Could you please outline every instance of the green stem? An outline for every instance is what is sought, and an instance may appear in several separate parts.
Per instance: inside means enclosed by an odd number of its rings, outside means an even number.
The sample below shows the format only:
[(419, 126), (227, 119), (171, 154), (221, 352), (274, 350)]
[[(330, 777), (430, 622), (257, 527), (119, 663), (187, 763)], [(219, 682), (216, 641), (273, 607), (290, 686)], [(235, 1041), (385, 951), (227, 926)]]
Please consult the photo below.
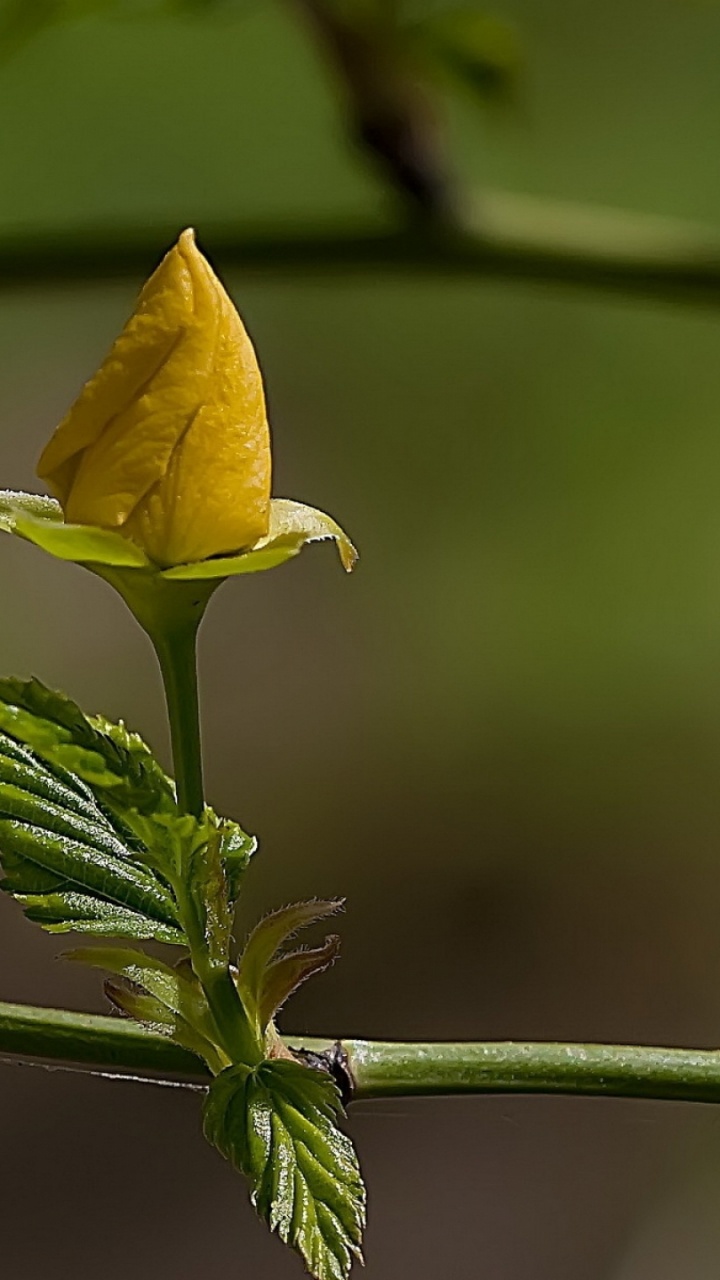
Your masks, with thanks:
[(204, 794), (198, 692), (196, 647), (198, 629), (210, 598), (219, 585), (219, 580), (198, 583), (167, 581), (157, 573), (97, 565), (96, 571), (118, 591), (153, 644), (161, 668), (170, 725), (174, 769), (179, 806), (183, 811), (200, 817), (204, 807)]
[(177, 625), (171, 630), (161, 630), (152, 636), (162, 674), (170, 726), (173, 760), (178, 800), (180, 809), (197, 817), (201, 816), (204, 806), (204, 790), (200, 728), (196, 649), (198, 620), (192, 618), (184, 625)]
[[(169, 717), (178, 802), (182, 811), (201, 817), (204, 807), (204, 791), (198, 693), (196, 647), (199, 619), (190, 615), (171, 626), (166, 624), (151, 634), (161, 668)], [(262, 1047), (257, 1045), (242, 1001), (226, 964), (214, 964), (209, 957), (203, 921), (198, 918), (196, 902), (186, 899), (183, 884), (177, 884), (176, 890), (190, 946), (192, 965), (203, 988), (214, 1019), (221, 1044), (233, 1062), (257, 1063), (264, 1057)]]
[[(210, 597), (219, 584), (217, 580), (197, 583), (166, 580), (155, 573), (103, 568), (97, 571), (118, 590), (153, 643), (161, 670), (169, 718), (174, 769), (178, 803), (181, 810), (200, 819), (205, 808), (196, 655), (197, 633)], [(215, 1021), (219, 1042), (233, 1061), (253, 1063), (261, 1060), (262, 1054), (227, 964), (215, 963), (209, 952), (204, 912), (180, 873), (173, 885), (188, 941), (193, 969), (204, 990)]]
[(236, 986), (227, 967), (218, 967), (202, 970), (198, 974), (216, 1025), (222, 1045), (232, 1062), (255, 1066), (264, 1059), (264, 1046), (255, 1035)]
[[(604, 1096), (720, 1103), (720, 1051), (592, 1044), (559, 1044), (546, 1042), (402, 1043), (285, 1036), (291, 1046), (321, 1052), (339, 1043), (355, 1085), (354, 1099), (433, 1095), (530, 1093)], [(157, 1074), (160, 1079), (180, 1082), (210, 1080), (206, 1069), (198, 1058), (161, 1036), (118, 1018), (0, 1003), (0, 1054), (84, 1064), (95, 1068)]]

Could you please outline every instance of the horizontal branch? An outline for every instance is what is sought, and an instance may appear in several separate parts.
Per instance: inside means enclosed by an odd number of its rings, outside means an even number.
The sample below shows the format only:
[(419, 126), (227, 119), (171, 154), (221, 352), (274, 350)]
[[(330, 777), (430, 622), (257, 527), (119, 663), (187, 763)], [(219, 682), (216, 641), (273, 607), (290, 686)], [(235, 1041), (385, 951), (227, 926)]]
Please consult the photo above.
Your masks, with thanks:
[[(448, 226), (386, 228), (373, 224), (343, 227), (336, 224), (254, 228), (208, 222), (199, 227), (201, 243), (223, 270), (233, 266), (266, 274), (303, 275), (363, 273), (459, 278), (516, 279), (596, 287), (686, 301), (720, 303), (720, 233), (690, 223), (511, 194), (487, 192), (471, 222), (458, 230)], [(175, 223), (128, 228), (0, 233), (0, 286), (146, 275), (156, 263), (161, 250), (173, 242), (181, 228)]]
[[(720, 1055), (719, 1051), (611, 1045), (500, 1042), (476, 1043), (399, 1043), (286, 1036), (290, 1046), (321, 1053), (334, 1047), (340, 1050), (354, 1085), (352, 1095), (355, 1100), (386, 1097), (494, 1093), (575, 1094), (720, 1103)], [(200, 1060), (162, 1036), (119, 1018), (0, 1003), (0, 1055), (77, 1064), (104, 1071), (130, 1073), (136, 1078), (197, 1086), (210, 1078)]]
[(159, 1034), (145, 1029), (137, 1023), (119, 1017), (87, 1014), (70, 1011), (0, 1002), (0, 1055), (27, 1057), (84, 1065), (110, 1071), (154, 1073), (161, 1077), (177, 1080), (207, 1077), (205, 1066), (196, 1056)]
[(396, 1043), (353, 1041), (345, 1042), (350, 1072), (356, 1083), (355, 1098), (493, 1093), (530, 1093), (587, 1095), (719, 1103), (720, 1099), (720, 1051), (593, 1044), (568, 1044), (545, 1042), (429, 1043)]

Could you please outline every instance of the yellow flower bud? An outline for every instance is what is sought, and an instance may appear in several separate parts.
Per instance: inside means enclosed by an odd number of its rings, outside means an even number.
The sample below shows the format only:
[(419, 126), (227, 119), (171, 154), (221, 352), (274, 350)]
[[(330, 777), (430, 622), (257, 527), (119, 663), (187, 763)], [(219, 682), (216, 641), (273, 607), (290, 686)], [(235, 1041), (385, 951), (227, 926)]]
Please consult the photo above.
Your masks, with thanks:
[(66, 522), (116, 531), (137, 543), (157, 565), (179, 565), (248, 549), (269, 533), (271, 466), (269, 433), (262, 380), (254, 350), (235, 307), (195, 243), (193, 230), (186, 230), (142, 289), (137, 307), (97, 373), (87, 384), (39, 458), (38, 473), (59, 498)]

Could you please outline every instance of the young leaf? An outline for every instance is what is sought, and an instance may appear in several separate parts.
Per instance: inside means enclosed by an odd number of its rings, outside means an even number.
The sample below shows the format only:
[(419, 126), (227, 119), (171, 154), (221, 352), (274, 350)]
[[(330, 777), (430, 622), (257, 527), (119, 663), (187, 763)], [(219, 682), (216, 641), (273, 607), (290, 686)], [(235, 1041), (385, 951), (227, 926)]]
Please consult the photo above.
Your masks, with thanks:
[(229, 897), (227, 881), (221, 857), (221, 840), (216, 825), (207, 817), (199, 840), (195, 842), (187, 869), (187, 885), (201, 925), (210, 961), (215, 965), (225, 965), (229, 964), (233, 913)]
[(0, 886), (20, 899), (28, 915), (55, 933), (76, 927), (82, 931), (150, 938), (184, 944), (176, 906), (167, 882), (143, 861), (136, 848), (124, 841), (85, 783), (61, 767), (39, 757), (32, 751), (0, 731), (0, 861), (5, 874)]
[(260, 1026), (264, 1029), (287, 999), (308, 979), (322, 972), (334, 963), (339, 953), (340, 939), (338, 935), (328, 935), (323, 944), (316, 948), (301, 948), (280, 957), (267, 967), (263, 979), (258, 1008)]
[(218, 819), (213, 815), (217, 828), (219, 839), (219, 853), (224, 870), (230, 905), (234, 907), (239, 895), (242, 877), (248, 866), (251, 858), (257, 848), (257, 839), (249, 835), (234, 821), (227, 819)]
[(64, 959), (102, 969), (124, 980), (122, 987), (107, 981), (106, 994), (121, 1011), (169, 1036), (204, 1059), (212, 1071), (219, 1072), (229, 1062), (215, 1046), (216, 1033), (212, 1017), (203, 993), (191, 970), (183, 966), (172, 968), (156, 957), (128, 949), (99, 947), (78, 949), (64, 954)]
[(260, 1009), (264, 1007), (263, 992), (267, 970), (283, 943), (299, 930), (336, 913), (342, 909), (342, 902), (338, 900), (313, 900), (304, 903), (292, 904), (269, 914), (253, 930), (247, 942), (240, 960), (237, 984), (246, 1007), (256, 1015), (260, 1033), (267, 1025), (262, 1023)]
[(252, 1069), (242, 1065), (226, 1068), (211, 1085), (204, 1109), (205, 1137), (250, 1181), (253, 1205), (281, 1239), (299, 1252), (309, 1272), (318, 1280), (346, 1280), (354, 1257), (361, 1261), (361, 1240), (365, 1219), (365, 1193), (356, 1154), (350, 1140), (337, 1128), (336, 1117), (340, 1110), (339, 1095), (332, 1080), (318, 1071), (289, 1060), (273, 1060)]
[(207, 806), (201, 818), (179, 813), (145, 816), (135, 813), (127, 815), (135, 834), (143, 841), (147, 857), (161, 871), (165, 870), (175, 884), (182, 884), (186, 909), (192, 910), (199, 929), (205, 939), (212, 961), (224, 964), (228, 963), (234, 907), (242, 876), (258, 843), (232, 821), (220, 818)]

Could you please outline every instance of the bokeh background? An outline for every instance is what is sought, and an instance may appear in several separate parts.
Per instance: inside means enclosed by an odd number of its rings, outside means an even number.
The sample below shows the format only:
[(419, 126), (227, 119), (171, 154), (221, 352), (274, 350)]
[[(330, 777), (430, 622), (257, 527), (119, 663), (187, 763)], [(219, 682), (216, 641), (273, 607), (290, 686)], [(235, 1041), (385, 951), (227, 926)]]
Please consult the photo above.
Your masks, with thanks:
[[(0, 64), (0, 236), (157, 232), (156, 256), (190, 223), (239, 305), (263, 359), (274, 428), (276, 491), (331, 510), (360, 544), (360, 569), (346, 581), (330, 549), (312, 549), (281, 571), (227, 584), (213, 603), (202, 638), (202, 684), (210, 801), (261, 836), (238, 931), (271, 904), (313, 894), (346, 894), (342, 962), (295, 999), (285, 1014), (286, 1031), (379, 1038), (582, 1039), (715, 1046), (720, 1032), (720, 314), (713, 305), (526, 281), (375, 271), (233, 270), (213, 248), (212, 226), (390, 225), (403, 216), (367, 158), (348, 143), (338, 82), (291, 4), (265, 2), (216, 16), (96, 14), (48, 27)], [(617, 1101), (502, 1097), (354, 1105), (349, 1118), (370, 1185), (367, 1280), (580, 1280), (715, 1280), (720, 1272), (720, 1117), (709, 1107)], [(513, 101), (484, 108), (458, 86), (437, 90), (453, 164), (477, 194), (486, 186), (720, 224), (720, 9), (715, 3), (501, 0), (523, 61)], [(1, 1274), (13, 1280), (198, 1280), (222, 1275), (281, 1280), (301, 1267), (254, 1219), (243, 1184), (203, 1141), (194, 1095), (0, 1064)], [(124, 718), (169, 757), (160, 686), (149, 647), (108, 587), (9, 538), (0, 543), (0, 669), (64, 688), (88, 710)], [(129, 313), (141, 275), (95, 276), (0, 290), (0, 475), (3, 486), (32, 488), (39, 449)], [(102, 1011), (99, 979), (54, 962), (61, 947), (0, 901), (0, 998)]]

